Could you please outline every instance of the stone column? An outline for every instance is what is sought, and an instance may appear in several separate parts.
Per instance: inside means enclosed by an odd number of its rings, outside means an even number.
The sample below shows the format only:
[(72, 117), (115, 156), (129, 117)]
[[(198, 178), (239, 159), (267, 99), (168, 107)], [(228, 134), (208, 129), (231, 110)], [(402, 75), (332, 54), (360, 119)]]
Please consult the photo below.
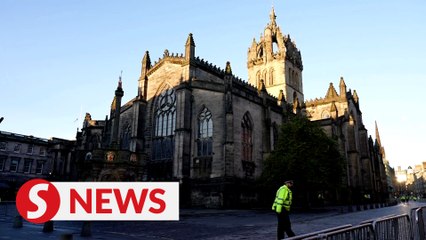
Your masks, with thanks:
[(173, 163), (173, 177), (180, 179), (189, 176), (190, 172), (191, 150), (191, 128), (192, 106), (192, 100), (191, 102), (192, 95), (190, 87), (188, 82), (183, 82), (176, 90), (176, 115), (177, 113), (176, 121), (175, 140)]

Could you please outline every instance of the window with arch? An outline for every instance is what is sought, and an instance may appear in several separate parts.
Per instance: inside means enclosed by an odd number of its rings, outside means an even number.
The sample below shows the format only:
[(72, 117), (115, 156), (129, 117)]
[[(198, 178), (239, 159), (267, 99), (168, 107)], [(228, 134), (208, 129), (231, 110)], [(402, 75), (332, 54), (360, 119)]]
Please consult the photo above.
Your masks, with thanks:
[(197, 152), (198, 156), (211, 156), (213, 151), (212, 152), (213, 140), (213, 126), (212, 115), (208, 108), (204, 107), (202, 111), (200, 113), (198, 117), (198, 131), (197, 142), (198, 146), (197, 147), (198, 151)]
[(152, 160), (164, 160), (171, 159), (173, 155), (173, 140), (174, 132), (176, 125), (176, 98), (175, 93), (173, 89), (168, 89), (161, 93), (158, 97), (155, 104), (154, 115), (153, 122), (154, 120), (153, 153)]
[(269, 74), (269, 85), (273, 85), (274, 83), (274, 70), (275, 69), (271, 68)]
[(122, 131), (122, 147), (125, 149), (129, 149), (131, 136), (131, 127), (129, 123), (126, 123), (123, 128)]
[(263, 56), (263, 49), (264, 48), (260, 47), (257, 52), (257, 56), (258, 58), (262, 58)]
[(243, 118), (241, 123), (242, 131), (242, 136), (241, 134), (242, 142), (242, 160), (245, 161), (252, 161), (253, 141), (252, 142), (253, 125), (251, 121), (248, 113), (246, 113)]
[(322, 120), (323, 119), (327, 119), (330, 118), (330, 113), (326, 110), (324, 110), (321, 115)]
[(267, 69), (263, 70), (262, 77), (262, 81), (263, 79), (265, 86), (267, 83), (267, 70), (265, 70)]

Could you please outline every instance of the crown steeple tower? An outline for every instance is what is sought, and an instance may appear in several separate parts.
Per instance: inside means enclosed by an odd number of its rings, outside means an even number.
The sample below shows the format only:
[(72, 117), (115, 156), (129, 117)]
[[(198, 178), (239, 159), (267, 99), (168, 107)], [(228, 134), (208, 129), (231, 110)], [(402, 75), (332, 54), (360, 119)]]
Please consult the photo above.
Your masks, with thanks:
[(124, 94), (124, 92), (122, 88), (122, 84), (121, 75), (120, 73), (117, 89), (115, 91), (115, 96), (113, 102), (111, 106), (111, 119), (113, 119), (113, 123), (111, 140), (111, 144), (114, 145), (114, 144), (118, 145), (119, 143), (119, 137), (118, 139), (119, 133), (120, 118), (121, 110), (121, 101)]
[(289, 35), (285, 36), (276, 22), (276, 14), (273, 6), (269, 15), (269, 22), (266, 26), (263, 34), (257, 42), (254, 38), (248, 51), (248, 60), (247, 62), (249, 83), (255, 86), (259, 89), (262, 87), (261, 82), (263, 81), (267, 92), (273, 96), (278, 97), (282, 91), (287, 102), (295, 102), (296, 99), (300, 103), (304, 102), (302, 79), (302, 74), (303, 66), (300, 52), (297, 48), (295, 43), (291, 39)]

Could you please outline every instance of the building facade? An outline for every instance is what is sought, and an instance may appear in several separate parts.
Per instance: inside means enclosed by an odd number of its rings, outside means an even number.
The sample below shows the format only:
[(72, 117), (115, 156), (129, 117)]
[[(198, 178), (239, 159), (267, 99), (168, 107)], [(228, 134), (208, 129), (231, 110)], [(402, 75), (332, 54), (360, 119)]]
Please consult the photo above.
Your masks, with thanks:
[(34, 178), (53, 179), (59, 178), (64, 179), (70, 178), (72, 162), (71, 152), (75, 142), (56, 138), (47, 139), (7, 132), (0, 131), (0, 187), (2, 190), (0, 194), (0, 198), (14, 200), (15, 193), (24, 182)]
[(343, 78), (340, 78), (339, 87), (339, 94), (331, 82), (324, 98), (317, 98), (313, 100), (309, 100), (305, 102), (306, 113), (310, 120), (318, 122), (323, 128), (329, 136), (337, 140), (342, 154), (346, 160), (346, 165), (347, 175), (346, 179), (351, 201), (359, 203), (359, 202), (372, 201), (379, 202), (389, 198), (389, 184), (385, 164), (386, 162), (384, 148), (381, 144), (378, 129), (376, 123), (376, 140), (369, 136), (367, 130), (364, 125), (359, 103), (359, 98), (356, 91), (347, 90), (346, 84)]
[(363, 123), (356, 92), (347, 92), (342, 78), (340, 97), (331, 85), (325, 99), (304, 102), (302, 75), (303, 66), (300, 52), (288, 34), (284, 36), (276, 22), (275, 12), (272, 8), (270, 19), (259, 42), (254, 39), (249, 49), (247, 65), (249, 74), (248, 83), (234, 76), (229, 61), (220, 68), (196, 56), (196, 45), (191, 33), (186, 40), (184, 52), (180, 54), (171, 53), (166, 49), (162, 57), (152, 64), (148, 50), (143, 57), (137, 95), (125, 104), (120, 103), (125, 91), (120, 77), (111, 106), (110, 113), (104, 120), (93, 120), (87, 112), (82, 130), (77, 133), (76, 162), (79, 179), (89, 181), (180, 181), (181, 204), (194, 206), (223, 207), (254, 203), (258, 197), (253, 190), (253, 183), (261, 175), (264, 161), (273, 149), (278, 137), (278, 130), (288, 114), (306, 113), (314, 121), (318, 121), (331, 136), (337, 136), (343, 153), (348, 160), (347, 182), (349, 187), (361, 193), (360, 186), (366, 186), (365, 191), (375, 192), (376, 177), (383, 179), (381, 166), (377, 167), (375, 163), (382, 164), (381, 160), (372, 158), (373, 151)]

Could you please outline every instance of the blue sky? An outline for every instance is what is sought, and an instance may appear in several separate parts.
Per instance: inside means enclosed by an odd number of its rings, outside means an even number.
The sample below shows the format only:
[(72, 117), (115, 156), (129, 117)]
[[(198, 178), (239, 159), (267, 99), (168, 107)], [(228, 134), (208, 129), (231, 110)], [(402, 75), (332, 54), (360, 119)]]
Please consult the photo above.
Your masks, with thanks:
[(269, 20), (270, 8), (274, 5), (278, 23), (285, 34), (290, 34), (301, 51), (304, 66), (303, 79), (305, 100), (325, 96), (330, 81), (338, 86), (339, 78), (343, 76), (348, 87), (358, 92), (364, 123), (370, 134), (375, 137), (373, 122), (377, 121), (382, 142), (391, 165), (406, 167), (426, 161), (424, 153), (426, 130), (424, 123), (426, 115), (422, 105), (426, 83), (426, 43), (426, 2), (422, 0), (402, 1), (377, 1), (365, 0), (349, 1), (327, 0), (322, 1), (310, 0), (263, 1), (259, 0), (208, 1), (155, 1), (71, 0), (65, 1), (1, 0), (0, 5), (0, 86), (1, 92), (0, 113), (5, 119), (0, 125), (0, 130), (46, 138), (55, 137), (74, 139), (77, 130), (82, 124), (82, 117), (88, 111), (94, 119), (104, 119), (108, 113), (120, 73), (123, 70), (124, 103), (137, 95), (137, 81), (140, 74), (141, 60), (145, 51), (150, 51), (151, 60), (156, 61), (166, 49), (174, 53), (183, 53), (186, 39), (189, 33), (193, 33), (196, 45), (196, 55), (222, 68), (230, 61), (234, 74), (246, 80), (247, 76), (246, 64), (248, 48), (254, 38), (258, 39)]

